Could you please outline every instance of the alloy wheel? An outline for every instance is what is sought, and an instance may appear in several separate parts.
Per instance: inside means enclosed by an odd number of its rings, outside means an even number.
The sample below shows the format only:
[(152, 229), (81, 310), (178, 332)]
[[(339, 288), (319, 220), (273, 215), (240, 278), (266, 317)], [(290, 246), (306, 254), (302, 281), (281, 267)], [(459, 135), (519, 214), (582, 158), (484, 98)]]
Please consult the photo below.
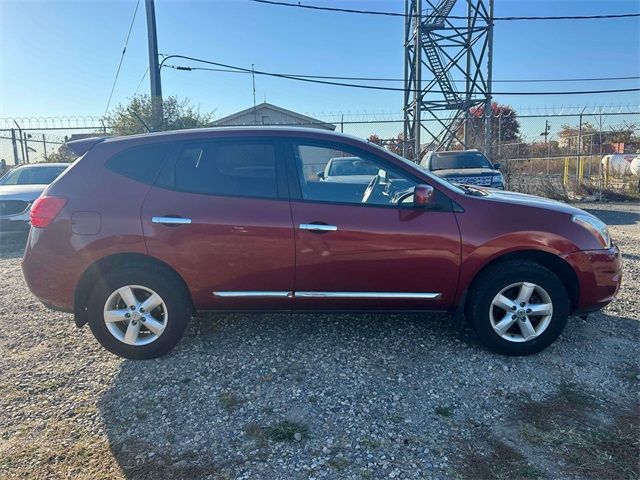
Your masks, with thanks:
[(505, 287), (494, 297), (489, 308), (490, 322), (495, 332), (502, 338), (511, 342), (524, 342), (532, 340), (542, 334), (550, 324), (553, 314), (553, 304), (549, 295), (541, 286), (530, 282), (518, 282)]
[(165, 329), (168, 321), (168, 313), (166, 305), (162, 298), (154, 291), (146, 287), (138, 285), (126, 285), (112, 292), (105, 303), (103, 313), (104, 321), (110, 333), (117, 339), (126, 344), (134, 346), (146, 345), (158, 339)]

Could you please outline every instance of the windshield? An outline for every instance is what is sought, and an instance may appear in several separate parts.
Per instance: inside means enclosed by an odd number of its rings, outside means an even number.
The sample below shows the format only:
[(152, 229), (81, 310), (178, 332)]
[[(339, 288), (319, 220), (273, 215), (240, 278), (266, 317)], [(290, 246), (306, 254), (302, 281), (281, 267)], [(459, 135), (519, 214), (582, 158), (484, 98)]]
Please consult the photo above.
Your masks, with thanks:
[(332, 159), (330, 161), (329, 172), (329, 176), (341, 176), (364, 175), (368, 175), (372, 176), (378, 174), (378, 167), (372, 163), (358, 157), (344, 157), (346, 158)]
[(42, 184), (50, 184), (67, 168), (64, 166), (26, 166), (16, 168), (6, 173), (0, 180), (0, 185), (19, 185)]
[(432, 153), (430, 170), (460, 169), (483, 168), (487, 168), (492, 169), (493, 167), (487, 158), (481, 152), (467, 152), (445, 153), (436, 153)]

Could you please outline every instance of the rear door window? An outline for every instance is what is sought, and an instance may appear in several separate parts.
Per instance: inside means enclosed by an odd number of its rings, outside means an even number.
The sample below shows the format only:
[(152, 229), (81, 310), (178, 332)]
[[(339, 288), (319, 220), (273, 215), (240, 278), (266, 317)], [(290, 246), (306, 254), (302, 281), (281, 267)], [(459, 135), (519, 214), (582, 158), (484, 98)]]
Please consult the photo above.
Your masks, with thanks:
[(278, 188), (275, 145), (270, 141), (214, 141), (183, 145), (175, 162), (168, 172), (163, 172), (159, 184), (182, 191), (196, 193), (215, 195), (272, 198), (278, 198)]

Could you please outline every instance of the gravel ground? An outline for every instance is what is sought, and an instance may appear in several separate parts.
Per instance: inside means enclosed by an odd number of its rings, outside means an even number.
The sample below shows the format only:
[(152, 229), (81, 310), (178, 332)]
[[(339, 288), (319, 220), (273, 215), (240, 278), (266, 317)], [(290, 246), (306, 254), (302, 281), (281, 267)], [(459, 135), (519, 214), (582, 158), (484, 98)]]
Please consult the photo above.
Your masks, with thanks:
[(461, 332), (442, 315), (218, 315), (197, 318), (176, 350), (165, 358), (145, 362), (123, 361), (103, 351), (86, 328), (76, 329), (70, 315), (46, 310), (27, 290), (20, 271), (20, 247), (10, 243), (0, 247), (0, 478), (256, 478), (263, 479), (330, 478), (638, 478), (639, 436), (638, 423), (640, 308), (637, 286), (640, 275), (640, 218), (638, 205), (626, 204), (582, 205), (606, 221), (624, 253), (624, 283), (618, 298), (605, 310), (586, 319), (572, 318), (560, 340), (541, 354), (525, 358), (507, 358), (485, 351), (469, 331)]

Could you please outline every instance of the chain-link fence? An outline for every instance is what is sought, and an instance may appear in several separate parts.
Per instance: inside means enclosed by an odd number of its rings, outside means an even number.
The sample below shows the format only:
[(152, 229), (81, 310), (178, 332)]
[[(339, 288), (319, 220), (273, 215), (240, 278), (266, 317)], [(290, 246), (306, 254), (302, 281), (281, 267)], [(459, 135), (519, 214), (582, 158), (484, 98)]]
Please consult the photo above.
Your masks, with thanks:
[[(569, 110), (539, 109), (535, 112), (515, 114), (512, 109), (496, 110), (488, 117), (474, 117), (467, 120), (467, 148), (476, 148), (485, 152), (492, 161), (500, 164), (508, 189), (565, 199), (573, 194), (600, 195), (604, 192), (614, 191), (637, 195), (638, 178), (630, 173), (628, 164), (640, 150), (640, 108), (635, 107), (576, 107)], [(49, 117), (45, 118), (0, 119), (0, 159), (4, 159), (8, 165), (65, 159), (59, 155), (64, 141), (110, 132), (110, 127), (99, 117)], [(335, 125), (336, 130), (366, 138), (374, 137), (381, 143), (397, 153), (402, 153), (403, 115), (394, 112), (372, 113), (368, 112), (304, 113), (308, 116)], [(287, 125), (314, 127), (313, 123), (295, 122)], [(438, 147), (430, 144), (425, 131), (425, 150)], [(458, 126), (458, 137), (462, 139), (465, 124)], [(489, 137), (485, 137), (485, 122), (490, 122)], [(462, 145), (458, 140), (451, 149), (463, 149)]]
[[(574, 195), (601, 197), (603, 192), (612, 197), (620, 194), (638, 196), (639, 178), (631, 172), (630, 166), (633, 158), (640, 154), (640, 109), (624, 107), (576, 107), (568, 109), (561, 109), (516, 115), (511, 109), (499, 109), (486, 117), (484, 115), (467, 119), (467, 147), (481, 150), (495, 163), (499, 163), (509, 190), (537, 194), (565, 200)], [(325, 119), (337, 125), (345, 132), (367, 137), (373, 133), (375, 141), (398, 153), (402, 152), (404, 141), (400, 132), (388, 136), (388, 131), (402, 132), (402, 120), (386, 119), (383, 113), (376, 118), (342, 122), (343, 116)], [(451, 149), (463, 149), (465, 124), (461, 123), (457, 128), (459, 140), (454, 142)], [(425, 130), (422, 156), (428, 150), (437, 148)], [(489, 136), (485, 138), (485, 122), (489, 122)]]
[[(519, 136), (511, 141), (500, 138), (500, 127), (497, 133), (493, 130), (494, 140), (486, 150), (496, 161), (502, 164), (509, 189), (565, 199), (572, 194), (601, 195), (603, 191), (614, 191), (638, 194), (638, 177), (633, 175), (630, 168), (632, 159), (640, 152), (640, 114), (631, 112), (583, 112), (577, 114), (517, 116)], [(499, 125), (504, 119), (498, 118)]]
[(68, 140), (95, 134), (107, 131), (100, 117), (86, 116), (73, 116), (71, 117), (36, 117), (14, 118), (0, 118), (0, 159), (4, 159), (8, 166), (16, 165), (24, 163), (33, 163), (58, 160), (61, 147)]

